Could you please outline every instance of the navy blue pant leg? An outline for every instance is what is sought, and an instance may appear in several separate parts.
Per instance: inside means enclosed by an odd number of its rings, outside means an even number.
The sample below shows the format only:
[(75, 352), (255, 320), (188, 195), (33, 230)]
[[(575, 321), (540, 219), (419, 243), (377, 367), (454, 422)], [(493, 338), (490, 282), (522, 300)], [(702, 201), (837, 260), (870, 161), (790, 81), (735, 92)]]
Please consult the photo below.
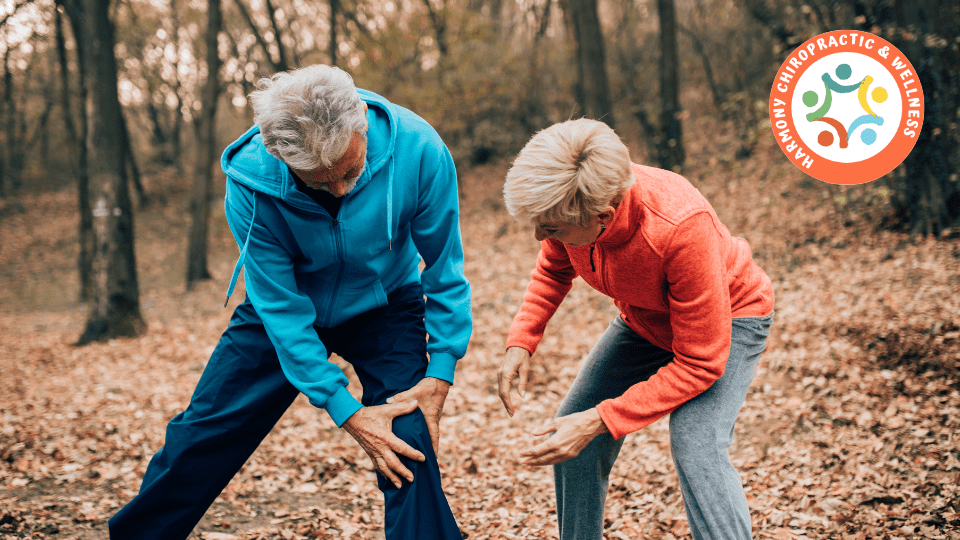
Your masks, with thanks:
[[(423, 291), (420, 284), (403, 286), (389, 295), (389, 305), (356, 317), (333, 330), (317, 329), (323, 342), (331, 345), (335, 352), (353, 365), (363, 388), (362, 404), (366, 406), (383, 405), (389, 397), (413, 387), (425, 377), (427, 365)], [(378, 486), (384, 495), (386, 540), (463, 540), (442, 488), (439, 467), (424, 416), (419, 409), (394, 419), (393, 433), (423, 454), (427, 459), (423, 463), (401, 456), (400, 460), (415, 475), (413, 484), (403, 480), (400, 489), (377, 471)]]
[(207, 365), (187, 409), (175, 417), (167, 426), (165, 444), (153, 457), (146, 472), (138, 495), (109, 521), (110, 539), (173, 540), (186, 539), (208, 508), (269, 432), (298, 394), (282, 373), (274, 348), (252, 306), (245, 302), (238, 306)]

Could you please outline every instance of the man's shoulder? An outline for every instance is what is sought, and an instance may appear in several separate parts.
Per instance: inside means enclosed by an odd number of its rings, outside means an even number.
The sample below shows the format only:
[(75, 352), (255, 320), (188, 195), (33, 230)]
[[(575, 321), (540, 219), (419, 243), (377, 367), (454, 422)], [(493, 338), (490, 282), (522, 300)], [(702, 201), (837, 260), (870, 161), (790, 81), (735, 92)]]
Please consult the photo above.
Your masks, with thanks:
[(396, 135), (409, 138), (413, 137), (428, 142), (443, 144), (436, 130), (428, 121), (412, 110), (402, 105), (393, 102), (377, 93), (364, 89), (357, 89), (365, 102), (383, 110), (392, 118), (391, 124), (397, 131)]

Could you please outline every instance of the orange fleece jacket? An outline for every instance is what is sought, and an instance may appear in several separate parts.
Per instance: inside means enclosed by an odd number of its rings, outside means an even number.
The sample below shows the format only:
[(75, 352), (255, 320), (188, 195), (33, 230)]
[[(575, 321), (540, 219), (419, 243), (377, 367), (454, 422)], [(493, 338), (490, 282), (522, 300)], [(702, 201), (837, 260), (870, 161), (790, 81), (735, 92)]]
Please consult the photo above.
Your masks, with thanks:
[(730, 347), (732, 317), (766, 316), (772, 312), (774, 301), (773, 286), (764, 271), (753, 261), (747, 241), (732, 236), (703, 196), (685, 178), (669, 171), (632, 164), (636, 183), (627, 191), (610, 224), (591, 246), (571, 247), (552, 239), (543, 240), (535, 269), (510, 330), (506, 347), (522, 347), (533, 355), (548, 322), (572, 286), (573, 279), (579, 275), (593, 288), (613, 298), (625, 323), (642, 337), (675, 355), (675, 359), (646, 381), (635, 384), (619, 398), (602, 401), (597, 407), (603, 421), (615, 439), (638, 430), (674, 410), (711, 386), (723, 373)]

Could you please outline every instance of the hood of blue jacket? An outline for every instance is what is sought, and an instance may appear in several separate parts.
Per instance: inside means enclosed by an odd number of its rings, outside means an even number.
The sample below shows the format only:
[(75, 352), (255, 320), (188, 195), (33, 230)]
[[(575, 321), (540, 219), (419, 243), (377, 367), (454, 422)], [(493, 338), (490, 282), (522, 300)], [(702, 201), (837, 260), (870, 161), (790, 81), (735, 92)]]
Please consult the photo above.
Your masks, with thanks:
[[(262, 142), (263, 138), (259, 126), (254, 125), (247, 132), (226, 148), (221, 158), (221, 165), (224, 172), (233, 179), (259, 192), (290, 202), (301, 200), (292, 175), (287, 165), (267, 151)], [(358, 89), (358, 93), (368, 106), (367, 116), (368, 122), (366, 167), (353, 191), (345, 197), (361, 189), (381, 169), (386, 166), (394, 151), (396, 140), (396, 119), (389, 106), (389, 102), (381, 96), (369, 91)]]

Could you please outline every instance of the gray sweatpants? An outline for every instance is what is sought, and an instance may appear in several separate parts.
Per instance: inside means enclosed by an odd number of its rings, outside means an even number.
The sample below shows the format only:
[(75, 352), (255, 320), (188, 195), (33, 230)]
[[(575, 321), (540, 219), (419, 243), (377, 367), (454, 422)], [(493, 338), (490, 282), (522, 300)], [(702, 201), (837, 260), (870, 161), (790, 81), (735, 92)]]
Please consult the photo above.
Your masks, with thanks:
[[(708, 389), (673, 412), (670, 417), (671, 451), (678, 473), (684, 504), (693, 536), (696, 540), (735, 539), (751, 539), (750, 514), (739, 474), (730, 461), (727, 448), (733, 441), (735, 420), (744, 401), (767, 337), (772, 319), (771, 315), (764, 317), (733, 318), (731, 348), (723, 376)], [(589, 355), (557, 412), (557, 418), (593, 408), (603, 400), (620, 396), (631, 386), (649, 378), (661, 367), (673, 360), (673, 353), (657, 347), (638, 335), (617, 316), (611, 323)], [(595, 438), (577, 457), (554, 466), (559, 525), (561, 540), (602, 540), (605, 501), (609, 475), (623, 442), (605, 434)]]

